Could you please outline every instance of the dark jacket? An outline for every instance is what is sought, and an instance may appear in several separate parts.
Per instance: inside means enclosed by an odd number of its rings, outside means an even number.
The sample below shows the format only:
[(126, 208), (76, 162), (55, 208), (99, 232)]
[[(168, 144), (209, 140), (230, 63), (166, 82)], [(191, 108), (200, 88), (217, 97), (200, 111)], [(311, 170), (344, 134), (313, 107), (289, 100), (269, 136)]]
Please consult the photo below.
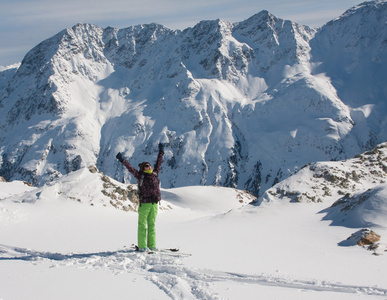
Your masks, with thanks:
[(160, 182), (158, 176), (161, 166), (164, 154), (165, 152), (159, 151), (156, 163), (152, 174), (147, 174), (139, 171), (134, 168), (128, 161), (124, 159), (122, 163), (137, 180), (139, 184), (139, 188), (140, 202), (143, 203), (156, 203), (161, 200)]

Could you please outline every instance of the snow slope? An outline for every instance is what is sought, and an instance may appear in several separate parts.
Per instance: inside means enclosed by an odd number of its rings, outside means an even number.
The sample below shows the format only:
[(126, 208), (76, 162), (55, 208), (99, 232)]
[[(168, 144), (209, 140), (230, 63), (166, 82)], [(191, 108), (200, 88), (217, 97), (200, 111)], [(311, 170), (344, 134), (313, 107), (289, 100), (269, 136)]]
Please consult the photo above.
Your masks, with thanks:
[[(179, 247), (181, 254), (168, 255), (163, 253), (147, 254), (133, 252), (130, 247), (136, 240), (137, 215), (124, 203), (120, 206), (110, 201), (121, 184), (110, 178), (112, 185), (104, 186), (106, 179), (102, 173), (81, 169), (40, 188), (32, 188), (17, 182), (0, 182), (1, 197), (0, 208), (0, 267), (0, 299), (110, 299), (120, 299), (130, 297), (144, 297), (148, 299), (328, 299), (383, 299), (387, 298), (386, 274), (387, 228), (385, 219), (387, 185), (374, 180), (383, 180), (375, 171), (381, 165), (371, 158), (380, 158), (380, 163), (385, 164), (385, 144), (372, 151), (349, 161), (320, 163), (313, 167), (305, 168), (295, 175), (273, 187), (278, 193), (271, 192), (250, 204), (255, 198), (245, 192), (223, 187), (197, 186), (162, 190), (162, 203), (157, 222), (157, 238), (159, 248)], [(372, 190), (365, 201), (349, 210), (338, 211), (344, 199), (332, 206), (342, 196), (334, 193), (338, 181), (332, 181), (330, 176), (312, 176), (329, 170), (339, 178), (340, 173), (332, 164), (344, 164), (343, 172), (368, 171), (376, 178), (365, 177), (357, 183)], [(344, 243), (356, 228), (366, 225), (382, 236), (377, 250), (369, 251), (365, 247)], [(316, 193), (321, 196), (321, 201), (290, 201), (296, 186), (305, 193)], [(352, 198), (355, 202), (361, 190), (357, 188)], [(331, 196), (323, 196), (326, 191), (326, 186), (332, 190)], [(354, 220), (372, 222), (354, 224)]]

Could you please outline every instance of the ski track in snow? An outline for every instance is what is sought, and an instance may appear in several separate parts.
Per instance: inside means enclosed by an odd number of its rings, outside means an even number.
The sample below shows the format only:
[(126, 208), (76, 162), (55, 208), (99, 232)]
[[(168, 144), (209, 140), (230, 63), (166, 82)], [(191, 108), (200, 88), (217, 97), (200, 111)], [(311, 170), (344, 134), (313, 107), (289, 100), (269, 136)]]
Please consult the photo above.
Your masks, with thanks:
[(349, 285), (324, 281), (312, 281), (284, 278), (267, 274), (261, 274), (251, 275), (185, 267), (182, 263), (182, 259), (189, 256), (189, 254), (157, 252), (153, 254), (135, 252), (132, 248), (125, 248), (121, 250), (89, 253), (76, 253), (64, 254), (52, 252), (42, 252), (29, 249), (0, 245), (0, 261), (9, 260), (16, 260), (29, 261), (35, 263), (49, 262), (54, 263), (49, 267), (63, 267), (74, 266), (79, 268), (100, 269), (108, 269), (114, 274), (119, 274), (126, 272), (137, 274), (152, 282), (163, 291), (172, 299), (220, 299), (218, 295), (211, 291), (211, 283), (218, 282), (230, 282), (246, 284), (256, 284), (260, 285), (314, 291), (360, 294), (378, 296), (387, 296), (387, 290), (377, 287)]

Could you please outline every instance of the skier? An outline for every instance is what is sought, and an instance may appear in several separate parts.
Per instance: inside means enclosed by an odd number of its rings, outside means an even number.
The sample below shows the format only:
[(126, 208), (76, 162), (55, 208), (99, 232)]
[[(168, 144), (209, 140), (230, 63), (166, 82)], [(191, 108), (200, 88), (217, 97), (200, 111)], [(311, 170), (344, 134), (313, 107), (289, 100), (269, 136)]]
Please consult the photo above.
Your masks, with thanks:
[(157, 250), (156, 245), (156, 236), (155, 223), (158, 210), (158, 203), (161, 199), (160, 184), (158, 176), (161, 166), (164, 153), (164, 145), (159, 142), (159, 150), (157, 159), (154, 170), (148, 162), (143, 162), (139, 164), (139, 171), (136, 170), (128, 161), (123, 158), (122, 153), (118, 153), (116, 157), (129, 171), (138, 181), (138, 188), (140, 199), (140, 204), (138, 210), (138, 250), (143, 252), (149, 250), (153, 251)]

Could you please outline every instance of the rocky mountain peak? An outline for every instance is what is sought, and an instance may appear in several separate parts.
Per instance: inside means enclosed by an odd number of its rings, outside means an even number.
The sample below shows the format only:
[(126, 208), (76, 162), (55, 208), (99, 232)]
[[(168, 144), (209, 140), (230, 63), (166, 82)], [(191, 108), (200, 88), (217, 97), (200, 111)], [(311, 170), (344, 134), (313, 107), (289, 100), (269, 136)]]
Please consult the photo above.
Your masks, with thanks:
[(0, 102), (0, 175), (8, 180), (19, 179), (41, 184), (83, 167), (95, 165), (104, 173), (120, 181), (133, 180), (115, 159), (115, 154), (122, 151), (131, 162), (151, 161), (156, 152), (159, 141), (166, 145), (165, 163), (160, 176), (165, 187), (204, 184), (231, 186), (249, 190), (258, 195), (310, 162), (348, 158), (387, 140), (385, 96), (385, 46), (381, 39), (362, 39), (343, 28), (361, 28), (362, 36), (384, 30), (384, 1), (360, 5), (371, 9), (355, 9), (317, 30), (278, 18), (265, 10), (244, 21), (234, 24), (222, 19), (205, 21), (182, 31), (176, 31), (154, 23), (120, 29), (109, 27), (104, 29), (90, 24), (77, 24), (44, 41), (29, 52), (13, 77), (2, 80)]

